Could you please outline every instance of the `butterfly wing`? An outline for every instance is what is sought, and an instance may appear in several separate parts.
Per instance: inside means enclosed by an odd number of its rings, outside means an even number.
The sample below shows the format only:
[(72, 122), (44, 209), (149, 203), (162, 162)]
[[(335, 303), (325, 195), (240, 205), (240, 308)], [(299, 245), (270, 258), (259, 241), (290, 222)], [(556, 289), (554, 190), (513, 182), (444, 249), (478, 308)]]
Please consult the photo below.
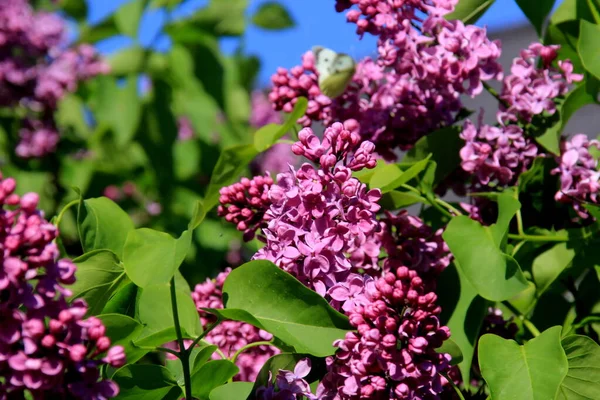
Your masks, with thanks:
[(355, 65), (354, 61), (350, 56), (343, 54), (337, 54), (336, 59), (331, 70), (331, 73), (324, 79), (319, 79), (319, 85), (322, 93), (332, 99), (343, 94), (354, 75), (355, 71)]

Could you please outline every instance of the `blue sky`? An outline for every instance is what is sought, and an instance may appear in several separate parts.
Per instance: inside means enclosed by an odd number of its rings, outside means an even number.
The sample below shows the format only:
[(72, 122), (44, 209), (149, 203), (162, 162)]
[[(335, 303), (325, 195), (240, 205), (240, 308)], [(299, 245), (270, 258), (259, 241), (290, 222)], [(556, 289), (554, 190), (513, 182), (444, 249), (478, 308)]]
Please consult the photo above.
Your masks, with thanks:
[[(293, 29), (277, 32), (266, 31), (249, 25), (245, 38), (246, 48), (249, 53), (257, 54), (262, 59), (262, 68), (259, 78), (261, 84), (268, 84), (270, 76), (278, 66), (289, 67), (298, 64), (301, 54), (315, 45), (322, 45), (358, 58), (371, 54), (375, 48), (373, 38), (366, 36), (360, 41), (355, 33), (354, 25), (346, 23), (344, 15), (334, 12), (334, 0), (279, 0), (290, 12), (297, 24)], [(527, 22), (526, 18), (517, 6), (514, 0), (497, 0), (477, 24), (482, 26), (486, 26), (491, 30), (504, 29)], [(147, 45), (165, 20), (165, 13), (154, 11), (143, 16), (140, 28), (139, 38), (142, 45)], [(89, 18), (92, 23), (99, 21), (128, 0), (87, 0), (90, 7)], [(99, 50), (106, 54), (133, 43), (129, 38), (115, 38), (98, 45)], [(173, 12), (172, 18), (182, 17), (208, 2), (207, 0), (189, 0)], [(249, 0), (249, 16), (266, 0)], [(230, 52), (235, 48), (236, 43), (233, 39), (222, 42), (223, 51)], [(168, 38), (164, 37), (157, 41), (158, 50), (166, 50), (170, 47)]]

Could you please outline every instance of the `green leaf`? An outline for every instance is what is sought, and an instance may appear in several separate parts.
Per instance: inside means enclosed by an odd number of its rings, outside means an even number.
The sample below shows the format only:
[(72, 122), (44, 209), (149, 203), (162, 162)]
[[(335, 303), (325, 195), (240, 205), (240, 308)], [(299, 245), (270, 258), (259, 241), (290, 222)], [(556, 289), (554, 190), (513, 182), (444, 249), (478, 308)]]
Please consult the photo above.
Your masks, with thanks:
[[(197, 346), (192, 349), (190, 354), (189, 363), (191, 367), (191, 373), (192, 375), (205, 364), (217, 348), (217, 346), (211, 345), (205, 342), (200, 342)], [(180, 386), (184, 386), (185, 382), (182, 363), (179, 359), (166, 361), (166, 366), (175, 378)]]
[(183, 0), (152, 0), (149, 7), (154, 8), (166, 7), (170, 9), (171, 9), (180, 4)]
[(93, 250), (107, 249), (112, 251), (120, 260), (123, 255), (123, 249), (128, 233), (134, 230), (134, 226), (129, 216), (115, 203), (111, 200), (105, 197), (81, 200), (78, 209), (78, 228), (82, 247), (84, 252), (89, 252)]
[(585, 69), (593, 75), (596, 79), (600, 79), (600, 26), (581, 19), (580, 24), (580, 34), (577, 48), (582, 62)]
[(239, 368), (229, 360), (213, 360), (205, 364), (191, 377), (192, 391), (193, 396), (202, 400), (208, 400), (210, 392), (215, 388), (224, 384), (239, 372)]
[(69, 16), (77, 20), (81, 21), (86, 19), (88, 11), (87, 8), (87, 4), (85, 0), (60, 0), (58, 3), (59, 7)]
[(155, 284), (168, 283), (184, 260), (191, 244), (192, 233), (188, 230), (184, 231), (178, 240), (174, 238), (169, 234), (146, 228), (141, 228), (130, 232), (125, 243), (123, 254), (123, 263), (128, 276), (136, 285), (143, 288)]
[(500, 248), (507, 232), (510, 221), (520, 207), (520, 203), (509, 193), (503, 193), (498, 196), (499, 216), (496, 224), (486, 227), (465, 216), (454, 217), (443, 234), (444, 239), (448, 245), (457, 262), (458, 267), (481, 296), (491, 301), (501, 301), (511, 298), (528, 287), (527, 282), (518, 264), (514, 258), (504, 253)]
[(587, 0), (564, 0), (553, 14), (550, 20), (552, 24), (559, 24), (568, 21), (577, 21), (582, 19), (593, 22), (593, 16), (590, 10)]
[(120, 32), (132, 38), (136, 38), (137, 37), (140, 20), (146, 4), (146, 0), (131, 0), (120, 7), (115, 14), (115, 22)]
[(284, 124), (280, 125), (276, 124), (269, 124), (259, 129), (254, 136), (254, 145), (257, 151), (261, 152), (266, 150), (274, 144), (293, 128), (297, 120), (305, 114), (308, 103), (307, 98), (302, 97), (297, 100), (292, 111), (288, 116)]
[(441, 347), (435, 349), (436, 352), (442, 354), (448, 354), (452, 357), (449, 365), (457, 365), (463, 361), (463, 355), (461, 350), (457, 343), (450, 339), (446, 339), (443, 343)]
[(274, 335), (287, 344), (295, 347), (296, 351), (325, 357), (334, 353), (333, 341), (343, 337), (351, 327), (346, 317), (331, 308), (325, 299), (270, 262), (263, 260), (256, 260), (245, 264), (232, 271), (226, 279), (223, 290), (226, 309), (238, 309), (244, 311), (260, 322), (261, 327)]
[(251, 393), (252, 392), (253, 384), (252, 382), (232, 382), (225, 385), (220, 386), (212, 390), (209, 395), (209, 400), (246, 400)]
[(279, 3), (270, 1), (263, 3), (252, 17), (252, 22), (257, 26), (269, 30), (280, 30), (293, 27), (295, 23), (286, 8)]
[(419, 175), (427, 166), (431, 155), (422, 160), (417, 162), (405, 171), (402, 171), (396, 164), (388, 164), (379, 169), (377, 169), (371, 178), (369, 186), (372, 188), (380, 188), (383, 194), (389, 192), (401, 186)]
[(453, 12), (445, 16), (446, 19), (451, 20), (460, 20), (467, 24), (472, 24), (476, 22), (487, 10), (496, 0), (460, 0), (456, 6)]
[(93, 26), (83, 25), (79, 33), (77, 43), (88, 43), (93, 44), (108, 38), (119, 34), (119, 30), (116, 25), (114, 14), (113, 14)]
[(136, 294), (137, 296), (137, 286), (133, 282), (129, 282), (114, 293), (102, 310), (102, 313), (106, 314), (111, 313), (116, 313), (134, 317)]
[(223, 187), (233, 183), (250, 162), (255, 158), (258, 153), (253, 145), (239, 145), (231, 147), (225, 148), (222, 152), (214, 168), (204, 201), (204, 205), (206, 213), (218, 204), (219, 194), (219, 190)]
[(573, 63), (574, 71), (578, 73), (583, 73), (584, 71), (577, 49), (577, 43), (579, 36), (579, 20), (568, 20), (556, 24), (552, 23), (549, 24), (546, 30), (544, 41), (544, 45), (557, 44), (561, 46), (558, 50), (558, 59), (563, 60), (569, 59)]
[(117, 145), (122, 147), (129, 143), (133, 138), (138, 129), (141, 118), (142, 109), (138, 93), (137, 76), (134, 75), (127, 78), (124, 86), (118, 89), (113, 100), (114, 106), (118, 113), (113, 116), (112, 123), (116, 136), (116, 141)]
[(461, 129), (455, 126), (451, 126), (433, 132), (418, 140), (414, 147), (406, 154), (402, 161), (412, 163), (425, 159), (430, 156), (430, 160), (434, 161), (437, 165), (434, 182), (436, 184), (440, 182), (460, 165), (460, 159), (459, 152), (463, 145), (463, 141), (459, 136)]
[(536, 257), (533, 263), (532, 268), (533, 277), (537, 288), (536, 290), (538, 297), (558, 278), (565, 269), (569, 267), (575, 257), (575, 251), (573, 248), (569, 248), (567, 243), (560, 243)]
[(521, 399), (554, 399), (562, 381), (567, 374), (568, 366), (567, 358), (560, 342), (561, 327), (557, 326), (544, 331), (541, 335), (527, 342), (524, 346), (519, 346), (514, 340), (508, 340), (492, 334), (483, 335), (479, 341), (478, 353), (481, 372), (490, 389), (492, 398), (496, 400)]
[(111, 345), (120, 345), (124, 347), (126, 355), (126, 361), (128, 364), (132, 364), (139, 360), (144, 355), (149, 351), (140, 349), (133, 344), (133, 340), (137, 338), (142, 331), (143, 327), (139, 322), (127, 316), (118, 314), (103, 314), (98, 316), (106, 328), (106, 335), (111, 339)]
[(166, 368), (158, 365), (141, 364), (139, 365), (127, 365), (116, 372), (112, 379), (119, 385), (119, 399), (136, 400), (175, 400), (181, 397), (182, 392), (174, 378)]
[[(173, 323), (173, 314), (169, 284), (149, 286), (143, 289), (138, 302), (138, 313), (139, 319), (144, 325), (144, 330), (140, 336), (136, 341), (136, 345), (140, 345), (141, 340), (155, 334), (162, 335), (165, 330), (172, 331)], [(178, 314), (180, 325), (188, 337), (197, 337), (202, 331), (199, 316), (195, 304), (190, 296), (181, 290), (176, 290), (176, 295)], [(169, 340), (165, 340), (161, 345)]]
[(119, 260), (113, 252), (109, 250), (95, 250), (78, 257), (74, 261), (77, 267), (76, 274), (76, 282), (68, 288), (73, 292), (73, 298), (82, 298), (88, 303), (88, 315), (96, 315), (100, 313), (111, 296), (128, 283), (128, 280), (122, 265)]
[(84, 111), (84, 104), (80, 98), (74, 94), (68, 94), (60, 100), (57, 111), (55, 114), (55, 118), (60, 127), (64, 128), (72, 128), (77, 136), (83, 139), (87, 139), (90, 133), (90, 128), (85, 120)]
[(562, 346), (566, 354), (568, 362), (568, 372), (561, 385), (556, 400), (590, 400), (600, 398), (600, 374), (597, 372), (600, 367), (600, 346), (587, 336), (577, 335), (571, 335), (562, 339)]
[(560, 155), (560, 141), (561, 135), (566, 125), (572, 116), (583, 106), (596, 103), (596, 98), (598, 91), (590, 81), (589, 79), (585, 84), (578, 87), (567, 95), (566, 99), (559, 108), (559, 121), (551, 127), (542, 135), (535, 138), (535, 140), (550, 152), (556, 155)]
[(412, 205), (418, 203), (427, 203), (427, 199), (414, 193), (410, 192), (403, 192), (394, 190), (384, 194), (382, 198), (379, 203), (384, 209), (389, 210), (394, 210)]
[(119, 51), (108, 58), (108, 62), (111, 68), (110, 73), (113, 75), (120, 76), (139, 73), (142, 72), (144, 63), (145, 53), (144, 49), (136, 45), (135, 46), (129, 47)]
[(483, 321), (486, 315), (490, 303), (480, 296), (461, 271), (453, 263), (443, 271), (439, 278), (437, 291), (442, 312), (440, 322), (449, 327), (452, 334), (452, 339), (460, 348), (463, 358), (459, 365), (464, 382), (468, 384), (475, 347)]
[(239, 36), (243, 34), (246, 26), (245, 17), (245, 13), (247, 5), (247, 0), (211, 0), (207, 6), (199, 10), (190, 18), (183, 21), (179, 25), (187, 25), (201, 30), (215, 36)]
[(516, 0), (516, 2), (535, 28), (538, 34), (541, 35), (543, 26), (549, 13), (550, 13), (554, 5), (555, 0), (537, 0), (534, 2), (527, 0)]

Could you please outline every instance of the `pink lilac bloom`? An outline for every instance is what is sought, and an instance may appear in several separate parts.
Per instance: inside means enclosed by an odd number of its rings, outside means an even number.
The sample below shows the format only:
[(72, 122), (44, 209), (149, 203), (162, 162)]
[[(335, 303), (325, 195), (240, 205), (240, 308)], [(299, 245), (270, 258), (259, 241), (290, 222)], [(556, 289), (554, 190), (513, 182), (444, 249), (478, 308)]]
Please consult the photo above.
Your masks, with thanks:
[(590, 140), (585, 134), (578, 134), (562, 143), (562, 150), (558, 167), (551, 172), (560, 176), (560, 190), (555, 194), (555, 199), (562, 203), (572, 204), (579, 217), (585, 219), (589, 217), (588, 213), (582, 205), (588, 203), (598, 204), (598, 194), (600, 191), (600, 173), (598, 170), (598, 158), (591, 153), (590, 149), (594, 148), (600, 151), (600, 143), (596, 140)]
[[(485, 125), (480, 122), (478, 128), (470, 121), (466, 122), (460, 137), (466, 142), (460, 153), (462, 169), (473, 177), (470, 186), (470, 192), (487, 191), (491, 188), (500, 189), (515, 184), (521, 174), (529, 169), (535, 158), (543, 155), (543, 151), (528, 132), (528, 126), (534, 118), (542, 118), (556, 113), (556, 100), (564, 96), (572, 83), (580, 81), (584, 77), (573, 73), (573, 66), (569, 60), (558, 61), (556, 68), (553, 64), (557, 57), (558, 45), (544, 46), (538, 43), (533, 43), (513, 60), (511, 74), (504, 78), (503, 87), (499, 98), (501, 102), (497, 117), (498, 122), (496, 126)], [(470, 204), (462, 205), (474, 219), (483, 220), (482, 215), (486, 213), (480, 209), (487, 201), (480, 199), (473, 199)], [(538, 68), (538, 58), (541, 64)]]
[(43, 213), (37, 209), (39, 197), (36, 193), (28, 193), (22, 196), (15, 194), (16, 183), (14, 179), (0, 177), (0, 237), (3, 267), (0, 271), (0, 342), (0, 399), (21, 398), (27, 390), (33, 399), (62, 398), (91, 399), (103, 400), (115, 397), (119, 391), (118, 385), (109, 380), (101, 380), (100, 368), (107, 364), (116, 368), (125, 364), (125, 354), (122, 346), (112, 346), (101, 321), (96, 317), (84, 318), (88, 308), (84, 301), (78, 298), (70, 304), (66, 300), (72, 294), (65, 286), (75, 282), (75, 266), (69, 259), (59, 259), (59, 251), (54, 241), (58, 234), (57, 228), (44, 219)]
[(220, 196), (219, 200), (220, 204), (217, 209), (218, 215), (225, 218), (226, 221), (235, 224), (237, 229), (244, 232), (244, 240), (248, 241), (253, 239), (256, 232), (264, 222), (264, 216), (266, 211), (271, 203), (268, 193), (269, 189), (273, 183), (273, 179), (268, 175), (263, 176), (257, 176), (252, 179), (244, 178), (239, 182), (229, 186), (220, 189)]
[(372, 272), (377, 269), (380, 249), (378, 234), (381, 229), (376, 219), (381, 193), (378, 189), (368, 190), (365, 184), (352, 177), (352, 171), (374, 167), (376, 162), (373, 156), (374, 145), (369, 142), (361, 142), (357, 133), (347, 128), (353, 126), (351, 122), (346, 125), (336, 123), (326, 129), (322, 140), (315, 136), (310, 128), (305, 128), (298, 133), (300, 141), (293, 144), (292, 151), (316, 163), (318, 167), (305, 162), (298, 170), (290, 167), (288, 172), (280, 173), (277, 177), (277, 182), (268, 189), (269, 206), (264, 215), (265, 224), (261, 226), (263, 239), (267, 244), (255, 254), (254, 259), (268, 259), (322, 296), (326, 296), (327, 290), (339, 282), (345, 281), (351, 273), (361, 270)]
[(67, 94), (76, 90), (80, 82), (109, 71), (108, 64), (100, 60), (94, 48), (85, 44), (72, 48), (66, 48), (65, 23), (58, 15), (34, 11), (26, 0), (0, 0), (0, 105), (5, 107), (24, 106), (28, 114), (20, 131), (20, 142), (16, 150), (18, 156), (24, 158), (39, 158), (55, 151), (59, 136), (53, 116), (59, 101)]
[(193, 139), (195, 135), (193, 127), (189, 118), (185, 117), (180, 117), (177, 121), (178, 129), (178, 133), (177, 137), (179, 141), (185, 141)]
[(355, 295), (347, 313), (351, 324), (358, 330), (348, 332), (344, 338), (333, 343), (338, 349), (335, 355), (327, 359), (328, 371), (317, 389), (316, 397), (323, 400), (386, 399), (440, 399), (444, 382), (438, 373), (448, 371), (450, 358), (448, 354), (440, 354), (435, 351), (450, 335), (449, 328), (441, 326), (438, 317), (442, 309), (436, 304), (437, 296), (430, 288), (435, 285), (422, 279), (418, 272), (404, 265), (384, 273), (382, 277), (376, 278), (364, 275), (363, 291), (360, 296)]
[[(369, 1), (359, 3), (372, 18), (358, 20), (357, 10), (350, 10), (353, 22), (379, 27), (368, 31), (378, 36), (378, 55), (375, 59), (365, 58), (357, 64), (355, 76), (344, 94), (334, 99), (330, 99), (322, 94), (318, 86), (318, 77), (311, 51), (303, 55), (302, 66), (293, 67), (290, 71), (280, 68), (272, 78), (273, 88), (269, 97), (276, 110), (290, 111), (300, 95), (309, 99), (307, 114), (298, 121), (308, 127), (312, 121), (320, 121), (327, 125), (333, 122), (355, 119), (361, 136), (375, 144), (377, 153), (389, 159), (396, 159), (395, 149), (409, 150), (416, 141), (431, 131), (453, 124), (462, 107), (460, 96), (464, 94), (474, 96), (482, 92), (482, 81), (502, 78), (502, 69), (497, 61), (501, 53), (499, 41), (489, 41), (485, 29), (464, 25), (459, 21), (447, 21), (440, 17), (433, 2), (425, 7), (424, 2), (398, 1), (378, 1), (376, 6), (371, 6)], [(419, 29), (411, 24), (416, 10), (425, 14)], [(438, 2), (444, 10), (452, 10), (453, 2)]]
[[(272, 340), (272, 335), (249, 324), (236, 321), (223, 321), (206, 335), (204, 340), (218, 347), (226, 357), (230, 358), (243, 347), (251, 343), (262, 341), (268, 341)], [(211, 308), (220, 309), (224, 308), (222, 288), (226, 278), (231, 270), (229, 268), (217, 276), (214, 280), (208, 279), (203, 283), (197, 285), (192, 293), (192, 297), (199, 313), (202, 326), (205, 328), (217, 319), (202, 308)], [(268, 359), (280, 352), (276, 347), (265, 345), (259, 345), (251, 348), (243, 352), (237, 357), (236, 364), (241, 371), (233, 378), (237, 381), (246, 381), (253, 382), (261, 368)], [(213, 353), (213, 359), (220, 359), (219, 354)]]
[(258, 387), (256, 393), (256, 398), (263, 400), (288, 400), (307, 399), (314, 400), (319, 399), (311, 391), (309, 384), (304, 378), (310, 373), (311, 367), (310, 359), (306, 358), (299, 361), (296, 365), (293, 372), (286, 370), (279, 370), (276, 376), (274, 385), (272, 381), (272, 376), (270, 371), (267, 386)]

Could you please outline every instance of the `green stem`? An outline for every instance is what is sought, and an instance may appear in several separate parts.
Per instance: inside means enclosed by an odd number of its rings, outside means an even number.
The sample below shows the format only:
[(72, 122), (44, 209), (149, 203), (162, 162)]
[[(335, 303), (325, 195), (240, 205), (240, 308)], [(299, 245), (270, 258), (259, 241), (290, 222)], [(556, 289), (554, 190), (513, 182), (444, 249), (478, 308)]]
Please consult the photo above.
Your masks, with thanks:
[(453, 215), (439, 204), (438, 203), (437, 201), (428, 199), (431, 205), (435, 208), (441, 213), (446, 216), (450, 218), (453, 218)]
[(60, 225), (60, 223), (64, 215), (69, 209), (75, 205), (79, 204), (80, 200), (78, 199), (77, 199), (72, 201), (65, 205), (58, 215), (55, 221), (55, 225), (58, 229)]
[(568, 242), (570, 238), (561, 236), (541, 236), (522, 234), (508, 234), (509, 239), (525, 241), (540, 242)]
[(217, 347), (215, 351), (215, 352), (221, 356), (223, 360), (227, 360), (228, 359), (222, 351)]
[(272, 343), (268, 341), (260, 341), (256, 342), (250, 343), (241, 348), (235, 353), (231, 359), (231, 362), (234, 363), (236, 362), (238, 356), (243, 352), (250, 348), (259, 346), (263, 345), (272, 346)]
[(157, 350), (168, 353), (172, 354), (178, 358), (180, 358), (180, 352), (176, 351), (175, 350), (163, 347), (157, 347), (156, 350)]
[(183, 370), (186, 399), (193, 400), (191, 388), (191, 378), (189, 360), (189, 352), (186, 350), (179, 321), (176, 295), (175, 280), (174, 276), (171, 280), (171, 303), (172, 307), (174, 324), (177, 338), (177, 342), (179, 346), (179, 358), (182, 364), (182, 370)]
[(458, 387), (449, 376), (445, 373), (440, 373), (440, 375), (444, 377), (451, 385), (455, 391), (458, 396), (460, 400), (465, 400), (465, 399), (462, 393)]
[(505, 100), (501, 99), (501, 98), (498, 92), (486, 82), (482, 82), (483, 85), (486, 90), (489, 93), (499, 102), (506, 107), (509, 107), (509, 105)]
[(401, 187), (410, 191), (420, 196), (422, 195), (421, 191), (420, 191), (416, 188), (407, 184), (403, 184), (399, 187)]
[(523, 227), (523, 224), (521, 210), (519, 209), (516, 214), (517, 222), (518, 234), (521, 235), (525, 235)]
[(213, 329), (222, 321), (219, 317), (215, 322), (205, 328), (205, 329), (192, 343), (189, 347), (189, 352), (191, 352), (191, 349), (195, 347), (199, 342), (201, 340)]
[(590, 10), (592, 14), (596, 24), (600, 24), (600, 15), (593, 1), (591, 0), (587, 0), (588, 7)]
[(530, 321), (515, 307), (508, 301), (503, 301), (502, 304), (507, 307), (510, 311), (522, 321), (525, 326), (531, 333), (534, 337), (538, 337), (540, 334), (539, 330), (536, 328), (534, 324)]
[(456, 215), (462, 215), (462, 212), (461, 212), (453, 206), (440, 198), (436, 197), (435, 201)]

